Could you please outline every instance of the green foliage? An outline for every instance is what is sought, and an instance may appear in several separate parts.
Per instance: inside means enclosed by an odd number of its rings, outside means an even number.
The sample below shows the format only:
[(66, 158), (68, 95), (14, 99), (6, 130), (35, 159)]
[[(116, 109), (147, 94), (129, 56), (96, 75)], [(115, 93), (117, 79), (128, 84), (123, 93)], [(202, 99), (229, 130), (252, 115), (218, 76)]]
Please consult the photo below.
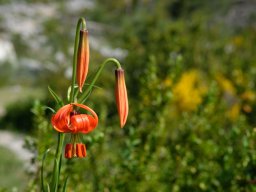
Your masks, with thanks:
[[(243, 113), (243, 108), (239, 108), (239, 116), (232, 120), (226, 114), (229, 109), (226, 102), (231, 102), (232, 98), (226, 99), (227, 91), (222, 88), (221, 83), (216, 83), (216, 74), (223, 74), (230, 80), (236, 90), (234, 94), (241, 100), (240, 96), (246, 89), (255, 90), (253, 70), (246, 66), (253, 66), (255, 47), (251, 42), (253, 42), (255, 30), (249, 26), (243, 29), (229, 28), (225, 27), (221, 21), (213, 20), (214, 12), (209, 12), (208, 16), (204, 15), (210, 10), (203, 5), (193, 4), (197, 9), (191, 9), (189, 4), (184, 3), (180, 7), (181, 11), (174, 20), (166, 14), (158, 14), (157, 10), (150, 10), (150, 6), (140, 7), (140, 12), (133, 8), (133, 15), (129, 14), (117, 20), (122, 26), (117, 35), (111, 39), (113, 43), (127, 49), (129, 54), (124, 61), (127, 75), (131, 109), (128, 124), (125, 128), (125, 134), (117, 141), (108, 141), (107, 145), (116, 146), (115, 153), (121, 148), (119, 160), (114, 158), (117, 154), (111, 153), (106, 155), (104, 159), (109, 159), (109, 169), (99, 168), (112, 173), (106, 180), (101, 174), (98, 189), (105, 188), (110, 190), (127, 191), (254, 191), (255, 149), (255, 133), (252, 128), (254, 124), (248, 122), (250, 116), (255, 113)], [(204, 80), (211, 87), (203, 98), (203, 103), (192, 112), (176, 111), (174, 107), (174, 101), (175, 97), (172, 93), (173, 86), (167, 84), (168, 80), (175, 85), (182, 74), (191, 69), (197, 69), (206, 75)], [(168, 7), (179, 6), (170, 3)], [(243, 80), (238, 83), (238, 77)], [(149, 15), (144, 12), (151, 11)]]
[(27, 133), (31, 131), (33, 127), (32, 118), (33, 120), (32, 114), (30, 110), (34, 104), (30, 102), (32, 101), (26, 100), (28, 101), (14, 103), (7, 106), (7, 112), (1, 119), (1, 123), (3, 126), (4, 127), (10, 129), (17, 129), (18, 127), (18, 131), (27, 132)]
[[(89, 17), (101, 22), (112, 25), (103, 34), (112, 44), (128, 51), (127, 57), (122, 61), (126, 74), (129, 99), (129, 112), (128, 123), (121, 131), (118, 126), (116, 109), (113, 98), (114, 92), (114, 71), (108, 70), (96, 84), (105, 89), (94, 89), (85, 104), (95, 109), (99, 117), (99, 125), (94, 132), (84, 136), (83, 140), (87, 148), (87, 158), (81, 159), (62, 160), (62, 166), (60, 184), (64, 185), (68, 176), (66, 191), (164, 191), (255, 191), (256, 165), (255, 145), (256, 133), (255, 127), (256, 85), (256, 60), (255, 27), (248, 22), (243, 28), (236, 27), (235, 23), (227, 23), (228, 12), (234, 8), (235, 4), (231, 4), (229, 0), (220, 2), (174, 0), (170, 1), (115, 1), (104, 4), (100, 1), (93, 12), (89, 12)], [(34, 115), (31, 121), (31, 115), (26, 119), (23, 115), (21, 120), (16, 115), (2, 122), (8, 123), (23, 122), (24, 118), (34, 129), (34, 137), (28, 139), (27, 147), (39, 154), (35, 163), (38, 169), (28, 187), (28, 191), (39, 191), (40, 176), (39, 171), (44, 153), (47, 149), (51, 149), (45, 158), (44, 168), (44, 179), (51, 181), (54, 153), (57, 141), (57, 134), (50, 125), (51, 111), (43, 106), (52, 103), (52, 98), (44, 102), (35, 102), (32, 111)], [(44, 22), (44, 32), (49, 31), (50, 40), (47, 44), (65, 53), (71, 62), (68, 48), (71, 44), (71, 35), (68, 36), (67, 42), (55, 38), (57, 33), (64, 34), (62, 28), (57, 26), (55, 20)], [(46, 74), (40, 83), (51, 82), (57, 94), (65, 98), (63, 91), (69, 86), (63, 76), (65, 69), (69, 62), (63, 65), (58, 72)], [(90, 70), (95, 72), (101, 58), (96, 51), (92, 50), (93, 61)], [(10, 109), (8, 115), (16, 113), (25, 114)], [(184, 108), (180, 106), (181, 101), (190, 107)], [(199, 92), (196, 96), (197, 103), (192, 95)], [(192, 70), (194, 77), (189, 75)], [(61, 186), (58, 190), (65, 190)], [(89, 76), (87, 84), (91, 81)], [(65, 143), (69, 140), (67, 135)]]

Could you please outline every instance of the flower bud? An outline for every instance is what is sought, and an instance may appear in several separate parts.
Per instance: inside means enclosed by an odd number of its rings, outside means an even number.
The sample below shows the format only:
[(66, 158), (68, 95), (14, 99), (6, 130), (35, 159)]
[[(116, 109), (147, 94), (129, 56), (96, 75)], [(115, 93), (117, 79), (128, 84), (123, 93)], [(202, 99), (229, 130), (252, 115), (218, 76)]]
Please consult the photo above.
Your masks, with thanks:
[(84, 84), (88, 72), (89, 62), (89, 43), (88, 34), (88, 30), (80, 30), (79, 45), (78, 49), (77, 62), (77, 83), (79, 87), (80, 92), (82, 92), (82, 88)]
[(126, 86), (125, 81), (124, 70), (119, 68), (115, 70), (116, 84), (115, 93), (117, 108), (120, 120), (120, 126), (122, 129), (125, 124), (127, 119), (129, 107), (128, 106), (128, 100)]

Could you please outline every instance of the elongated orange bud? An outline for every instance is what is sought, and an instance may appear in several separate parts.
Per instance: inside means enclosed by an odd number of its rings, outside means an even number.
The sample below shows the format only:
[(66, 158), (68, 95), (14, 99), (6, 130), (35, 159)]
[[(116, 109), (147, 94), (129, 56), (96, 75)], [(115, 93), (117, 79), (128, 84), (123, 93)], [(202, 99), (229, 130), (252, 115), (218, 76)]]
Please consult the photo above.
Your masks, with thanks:
[(128, 106), (128, 100), (126, 86), (125, 81), (124, 70), (120, 68), (115, 70), (116, 84), (115, 93), (117, 108), (120, 120), (120, 126), (122, 129), (125, 124), (127, 119), (129, 107)]
[(89, 62), (89, 45), (88, 34), (88, 30), (80, 30), (79, 45), (78, 49), (77, 62), (77, 83), (79, 87), (80, 92), (82, 92), (82, 88), (84, 84), (88, 72)]

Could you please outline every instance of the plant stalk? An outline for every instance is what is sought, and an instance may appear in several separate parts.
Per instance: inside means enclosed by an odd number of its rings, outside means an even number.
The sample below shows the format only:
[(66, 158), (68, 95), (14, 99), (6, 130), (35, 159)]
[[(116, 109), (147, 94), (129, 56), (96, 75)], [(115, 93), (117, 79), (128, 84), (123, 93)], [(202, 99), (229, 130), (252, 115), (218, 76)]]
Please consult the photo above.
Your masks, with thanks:
[(51, 191), (53, 192), (57, 192), (59, 182), (59, 178), (61, 163), (62, 153), (63, 145), (65, 137), (66, 136), (62, 133), (58, 133), (58, 140), (55, 156), (54, 166), (52, 179), (51, 186)]
[(89, 86), (86, 90), (81, 96), (78, 100), (78, 103), (84, 103), (87, 98), (87, 97), (94, 85), (106, 64), (111, 62), (115, 64), (118, 69), (121, 69), (121, 65), (119, 61), (117, 59), (113, 58), (109, 58), (105, 60), (99, 67), (92, 81)]
[(74, 102), (74, 98), (75, 92), (74, 90), (76, 81), (76, 77), (77, 63), (77, 58), (79, 42), (79, 38), (81, 23), (82, 25), (82, 29), (86, 29), (86, 22), (84, 18), (79, 18), (78, 22), (77, 23), (76, 32), (74, 48), (73, 62), (72, 79), (71, 90), (70, 103), (73, 103)]

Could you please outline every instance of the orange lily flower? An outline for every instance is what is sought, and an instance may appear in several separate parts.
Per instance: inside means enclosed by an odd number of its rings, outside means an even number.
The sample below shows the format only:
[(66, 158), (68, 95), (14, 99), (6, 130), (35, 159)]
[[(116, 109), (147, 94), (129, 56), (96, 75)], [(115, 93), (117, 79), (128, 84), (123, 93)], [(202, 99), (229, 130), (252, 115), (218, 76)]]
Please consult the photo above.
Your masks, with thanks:
[[(68, 143), (65, 148), (65, 157), (67, 158), (78, 157), (85, 157), (86, 155), (86, 148), (84, 144), (79, 142), (79, 137), (78, 133), (86, 134), (90, 132), (96, 128), (98, 123), (98, 117), (96, 113), (90, 108), (88, 106), (76, 103), (72, 103), (64, 106), (58, 110), (56, 114), (52, 116), (51, 122), (55, 130), (62, 133), (71, 133), (71, 143)], [(85, 114), (80, 114), (73, 108), (76, 107), (81, 108), (91, 113), (91, 115)]]
[(117, 107), (120, 120), (120, 127), (123, 128), (126, 122), (128, 114), (129, 107), (128, 106), (128, 100), (126, 86), (125, 81), (124, 70), (120, 68), (115, 70), (116, 83), (115, 94)]
[[(83, 133), (85, 134), (93, 130), (97, 126), (98, 122), (98, 117), (96, 113), (90, 108), (88, 106), (76, 103), (72, 103), (64, 106), (58, 110), (58, 112), (54, 115), (53, 116), (51, 120), (53, 126), (56, 131), (63, 133)], [(74, 106), (84, 109), (90, 112), (92, 115), (83, 114), (79, 114), (74, 110)]]
[(80, 34), (78, 51), (77, 64), (77, 81), (79, 88), (80, 92), (82, 92), (82, 88), (84, 84), (88, 72), (89, 62), (89, 45), (88, 34), (88, 30), (80, 30)]

